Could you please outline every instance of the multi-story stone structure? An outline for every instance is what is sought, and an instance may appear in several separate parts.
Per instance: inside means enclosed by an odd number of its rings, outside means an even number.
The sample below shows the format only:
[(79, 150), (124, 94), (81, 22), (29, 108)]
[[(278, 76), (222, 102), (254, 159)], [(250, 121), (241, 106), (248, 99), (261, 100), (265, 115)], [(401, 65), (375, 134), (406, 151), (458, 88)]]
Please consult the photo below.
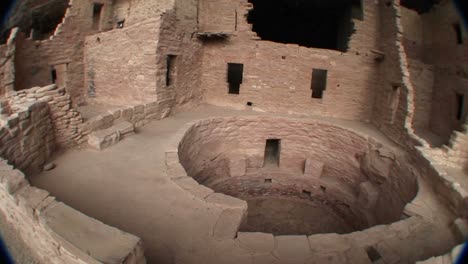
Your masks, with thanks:
[(444, 255), (463, 242), (468, 234), (468, 138), (467, 27), (462, 6), (453, 1), (294, 0), (26, 0), (15, 4), (1, 31), (4, 44), (0, 46), (0, 172), (0, 233), (18, 263), (305, 263), (409, 263), (453, 260), (457, 254)]

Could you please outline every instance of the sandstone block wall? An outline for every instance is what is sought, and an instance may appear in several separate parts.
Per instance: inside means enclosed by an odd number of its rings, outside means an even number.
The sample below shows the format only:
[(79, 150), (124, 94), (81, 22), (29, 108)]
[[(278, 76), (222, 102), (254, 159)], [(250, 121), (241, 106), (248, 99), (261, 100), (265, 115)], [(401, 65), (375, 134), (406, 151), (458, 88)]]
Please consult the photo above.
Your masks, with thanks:
[[(196, 31), (196, 2), (192, 1), (183, 1), (179, 0), (174, 10), (163, 15), (160, 33), (160, 37), (157, 48), (157, 65), (158, 69), (157, 80), (157, 92), (158, 100), (173, 100), (172, 104), (176, 107), (181, 107), (182, 105), (191, 106), (198, 104), (202, 101), (201, 85), (200, 80), (202, 72), (202, 59), (203, 49), (202, 44), (196, 39), (192, 33)], [(172, 69), (168, 69), (167, 64), (167, 60), (168, 56), (173, 56), (173, 65)], [(171, 76), (171, 84), (167, 87), (166, 80), (166, 73)], [(179, 19), (183, 14), (183, 18)]]
[(6, 44), (1, 46), (0, 47), (0, 96), (4, 96), (9, 92), (14, 90), (15, 76), (15, 62), (16, 44), (16, 40), (19, 28), (15, 28), (11, 30), (8, 40)]
[(85, 93), (83, 86), (84, 79), (83, 58), (84, 37), (105, 30), (112, 28), (111, 17), (112, 14), (111, 1), (107, 0), (100, 0), (94, 2), (104, 4), (101, 16), (101, 22), (98, 28), (93, 28), (93, 1), (85, 1), (71, 0), (68, 8), (62, 22), (57, 28), (54, 35), (47, 40), (37, 41), (28, 38), (24, 35), (18, 39), (16, 57), (15, 63), (16, 67), (16, 78), (15, 89), (20, 90), (38, 86), (44, 86), (52, 83), (51, 76), (51, 69), (56, 66), (66, 68), (65, 72), (58, 72), (58, 74), (66, 75), (66, 80), (64, 85), (71, 97), (74, 104), (83, 102)]
[[(229, 40), (224, 42), (210, 41), (204, 43), (203, 72), (201, 84), (204, 90), (204, 99), (211, 104), (243, 108), (247, 102), (252, 102), (254, 110), (328, 116), (359, 120), (369, 120), (371, 115), (375, 89), (379, 84), (377, 65), (374, 60), (374, 56), (370, 49), (378, 49), (379, 8), (377, 4), (372, 1), (363, 1), (364, 21), (354, 21), (356, 31), (349, 42), (350, 48), (348, 52), (342, 53), (337, 51), (307, 48), (292, 44), (283, 44), (259, 40), (247, 22), (246, 17), (248, 10), (252, 8), (251, 4), (246, 1), (224, 2), (217, 2), (201, 1), (200, 6), (200, 15), (201, 31), (205, 25), (204, 21), (222, 21), (215, 27), (226, 27), (230, 23), (231, 32), (235, 25), (231, 21), (237, 20), (237, 29)], [(240, 88), (240, 95), (228, 94), (227, 71), (227, 63), (244, 63), (244, 80)], [(327, 86), (322, 99), (313, 99), (311, 87), (312, 72), (314, 68), (328, 70)], [(223, 17), (224, 12), (237, 14), (236, 19), (230, 19)]]
[(143, 22), (145, 20), (154, 18), (156, 13), (157, 14), (163, 13), (166, 10), (171, 9), (174, 5), (175, 0), (160, 0), (156, 1), (152, 0), (116, 0), (114, 4), (113, 12), (113, 16), (114, 28), (116, 23), (124, 19), (125, 21), (125, 25), (129, 25), (128, 26)]
[(85, 141), (88, 129), (79, 112), (72, 108), (71, 100), (70, 96), (63, 87), (59, 88), (56, 84), (43, 87), (34, 87), (29, 89), (11, 93), (7, 99), (12, 108), (14, 105), (32, 102), (46, 102), (48, 107), (47, 114), (50, 115), (51, 121), (53, 125), (53, 132), (50, 133), (55, 136), (55, 141), (59, 146), (66, 147), (77, 145)]
[(85, 43), (85, 65), (86, 77), (85, 86), (87, 90), (87, 95), (97, 102), (101, 102), (122, 105), (148, 102), (157, 100), (156, 91), (157, 63), (156, 58), (157, 58), (156, 49), (159, 38), (159, 31), (161, 20), (160, 16), (128, 27), (127, 27), (97, 34), (87, 37)]
[(18, 168), (26, 173), (35, 173), (40, 171), (43, 165), (51, 155), (55, 146), (53, 125), (49, 114), (48, 105), (44, 102), (33, 102), (27, 103), (12, 105), (12, 112), (7, 116), (1, 116), (0, 137), (1, 142), (0, 149), (0, 156), (8, 160)]

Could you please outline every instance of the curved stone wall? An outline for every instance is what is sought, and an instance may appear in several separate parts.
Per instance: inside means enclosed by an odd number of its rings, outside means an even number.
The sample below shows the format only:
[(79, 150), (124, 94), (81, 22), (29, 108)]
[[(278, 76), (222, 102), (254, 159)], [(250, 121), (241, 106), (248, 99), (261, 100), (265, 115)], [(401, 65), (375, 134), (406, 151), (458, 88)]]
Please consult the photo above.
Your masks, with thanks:
[[(443, 254), (461, 241), (454, 241), (434, 223), (441, 221), (452, 222), (451, 217), (443, 220), (438, 216), (447, 213), (436, 200), (429, 185), (421, 176), (426, 173), (425, 166), (417, 162), (418, 168), (412, 168), (414, 160), (408, 157), (397, 148), (385, 147), (372, 136), (365, 136), (351, 128), (343, 128), (307, 119), (272, 118), (254, 116), (248, 117), (214, 118), (188, 123), (173, 136), (166, 151), (166, 172), (171, 181), (192, 197), (205, 203), (207, 207), (222, 211), (213, 226), (212, 235), (214, 239), (229, 242), (230, 239), (257, 259), (268, 260), (268, 263), (290, 263), (294, 261), (316, 261), (326, 263), (371, 263), (376, 253), (378, 258), (387, 263), (412, 263), (439, 254)], [(260, 164), (257, 156), (257, 163), (254, 157), (244, 157), (237, 150), (241, 143), (235, 140), (242, 133), (255, 137), (248, 123), (257, 124), (268, 121), (275, 127), (291, 127), (290, 123), (303, 122), (305, 127), (311, 123), (320, 124), (329, 132), (331, 126), (337, 131), (354, 134), (354, 137), (344, 137), (344, 142), (361, 142), (362, 150), (353, 163), (360, 168), (360, 176), (351, 179), (363, 179), (352, 194), (355, 201), (365, 208), (374, 207), (373, 217), (365, 219), (371, 223), (381, 223), (379, 225), (345, 234), (332, 233), (307, 235), (276, 235), (271, 233), (242, 231), (241, 228), (248, 216), (247, 202), (215, 191), (197, 182), (189, 174), (201, 171), (196, 166), (210, 164), (217, 169), (216, 173), (227, 173), (231, 179), (239, 176), (244, 169), (247, 174), (253, 171), (247, 167), (253, 164)], [(205, 157), (207, 152), (217, 153), (216, 141), (220, 141), (219, 134), (223, 134), (222, 140), (232, 145), (226, 153), (230, 156), (222, 156), (212, 159)], [(315, 183), (319, 191), (332, 192), (332, 188)], [(243, 143), (248, 147), (254, 146), (255, 141), (249, 140)], [(204, 177), (205, 182), (216, 185), (216, 181), (208, 181), (209, 177)], [(242, 123), (238, 131), (234, 128), (236, 123)], [(326, 180), (320, 176), (316, 181)], [(297, 172), (297, 168), (291, 167), (293, 172)], [(213, 163), (220, 158), (223, 162)], [(313, 134), (317, 130), (308, 130)], [(198, 180), (204, 175), (198, 174)], [(306, 177), (313, 177), (313, 172)], [(273, 137), (279, 134), (268, 134)], [(317, 254), (323, 257), (317, 259)]]
[[(179, 146), (179, 157), (188, 174), (198, 182), (218, 192), (247, 201), (249, 205), (248, 217), (241, 226), (240, 231), (257, 231), (285, 235), (325, 233), (346, 233), (367, 228), (377, 224), (385, 224), (400, 220), (404, 206), (414, 197), (417, 191), (416, 181), (403, 154), (396, 155), (390, 148), (384, 147), (379, 143), (359, 135), (352, 131), (324, 123), (281, 118), (229, 118), (202, 121), (190, 128)], [(265, 143), (267, 139), (281, 139), (279, 167), (264, 166)]]

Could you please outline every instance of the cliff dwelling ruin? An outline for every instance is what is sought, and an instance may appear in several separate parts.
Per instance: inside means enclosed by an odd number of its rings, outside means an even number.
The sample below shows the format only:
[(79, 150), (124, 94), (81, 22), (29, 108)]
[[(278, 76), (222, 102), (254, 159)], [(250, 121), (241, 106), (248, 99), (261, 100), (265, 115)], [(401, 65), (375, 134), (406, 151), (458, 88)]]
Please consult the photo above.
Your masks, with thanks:
[(463, 1), (437, 0), (85, 0), (12, 0), (1, 21), (0, 44), (0, 237), (8, 252), (3, 263), (25, 263), (222, 264), (235, 263), (258, 264), (335, 263), (340, 264), (457, 263), (468, 235), (468, 26)]

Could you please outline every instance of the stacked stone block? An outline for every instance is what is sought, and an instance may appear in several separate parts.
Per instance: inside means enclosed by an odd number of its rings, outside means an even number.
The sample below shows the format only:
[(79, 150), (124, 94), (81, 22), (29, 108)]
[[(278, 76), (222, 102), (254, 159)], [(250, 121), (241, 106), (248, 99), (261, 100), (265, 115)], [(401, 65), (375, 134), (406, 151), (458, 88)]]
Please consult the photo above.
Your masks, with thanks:
[(54, 136), (52, 121), (48, 113), (48, 107), (46, 103), (40, 101), (38, 102), (25, 102), (21, 104), (17, 104), (12, 106), (13, 113), (8, 116), (2, 116), (0, 120), (0, 156), (7, 159), (18, 168), (27, 173), (34, 173), (39, 171), (41, 167), (51, 155), (55, 147)]
[(40, 87), (35, 87), (30, 89), (18, 91), (11, 94), (8, 98), (10, 104), (14, 112), (15, 105), (30, 102), (40, 101), (47, 102), (49, 108), (49, 112), (53, 125), (56, 142), (59, 146), (68, 147), (80, 144), (86, 141), (86, 135), (88, 134), (88, 130), (79, 112), (71, 107), (71, 101), (70, 97), (64, 88), (59, 88), (56, 84)]

